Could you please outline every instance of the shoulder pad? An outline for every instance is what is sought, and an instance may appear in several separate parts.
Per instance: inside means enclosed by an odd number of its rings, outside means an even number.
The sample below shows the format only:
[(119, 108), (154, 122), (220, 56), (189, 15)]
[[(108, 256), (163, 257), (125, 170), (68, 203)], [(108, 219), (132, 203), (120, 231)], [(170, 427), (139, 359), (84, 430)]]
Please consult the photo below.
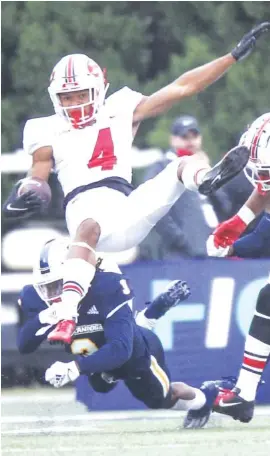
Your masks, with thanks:
[(98, 307), (99, 312), (101, 316), (105, 317), (114, 309), (126, 301), (130, 301), (134, 296), (133, 290), (129, 288), (129, 285), (126, 279), (126, 277), (122, 274), (110, 272), (98, 271), (97, 272), (89, 290), (87, 297), (88, 302), (95, 303)]
[(39, 148), (52, 145), (53, 138), (57, 131), (63, 130), (63, 125), (67, 126), (58, 115), (53, 115), (52, 116), (36, 118), (28, 120), (25, 125), (23, 135), (23, 147), (26, 152), (31, 155)]
[(143, 98), (142, 94), (131, 89), (126, 86), (109, 96), (106, 101), (105, 106), (107, 110), (108, 108), (111, 114), (123, 113), (125, 114), (130, 113), (132, 115), (137, 106)]

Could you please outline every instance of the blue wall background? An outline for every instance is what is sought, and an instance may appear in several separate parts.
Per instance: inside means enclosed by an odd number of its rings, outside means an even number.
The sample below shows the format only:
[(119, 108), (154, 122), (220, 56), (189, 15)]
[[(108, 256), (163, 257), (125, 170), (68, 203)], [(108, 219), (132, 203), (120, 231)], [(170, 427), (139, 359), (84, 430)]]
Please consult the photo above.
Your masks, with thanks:
[[(154, 298), (170, 281), (178, 279), (186, 280), (190, 285), (192, 294), (188, 300), (168, 312), (159, 322), (156, 329), (165, 349), (167, 363), (171, 371), (173, 381), (180, 380), (197, 387), (205, 380), (218, 379), (222, 376), (237, 375), (241, 366), (245, 337), (249, 328), (259, 290), (267, 283), (270, 266), (270, 260), (202, 259), (196, 259), (173, 262), (159, 262), (139, 263), (121, 268), (129, 277), (136, 294), (135, 303), (135, 309), (142, 309), (145, 302)], [(120, 383), (113, 392), (103, 395), (94, 393), (88, 385), (86, 377), (81, 377), (77, 383), (77, 398), (85, 403), (91, 410), (128, 409), (141, 409), (145, 407), (134, 399)], [(268, 365), (263, 377), (267, 384), (259, 388), (257, 399), (257, 403), (270, 403), (270, 366)]]

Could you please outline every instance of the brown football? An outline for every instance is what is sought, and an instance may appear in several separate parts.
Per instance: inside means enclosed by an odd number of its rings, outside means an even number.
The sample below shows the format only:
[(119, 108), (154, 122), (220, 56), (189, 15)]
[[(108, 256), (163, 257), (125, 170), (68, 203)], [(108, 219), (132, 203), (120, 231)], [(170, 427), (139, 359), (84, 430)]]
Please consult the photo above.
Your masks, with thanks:
[(28, 191), (32, 191), (38, 195), (41, 199), (46, 207), (48, 207), (50, 203), (51, 199), (51, 190), (49, 184), (44, 180), (37, 178), (28, 177), (23, 180), (23, 181), (18, 190), (18, 194), (19, 196), (24, 193)]

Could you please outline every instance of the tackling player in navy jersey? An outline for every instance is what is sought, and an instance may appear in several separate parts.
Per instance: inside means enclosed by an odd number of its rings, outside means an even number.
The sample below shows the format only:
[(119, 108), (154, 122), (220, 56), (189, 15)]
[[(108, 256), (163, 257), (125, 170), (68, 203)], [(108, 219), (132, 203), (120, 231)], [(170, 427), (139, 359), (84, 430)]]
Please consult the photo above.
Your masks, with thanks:
[[(218, 388), (216, 382), (209, 382), (198, 389), (179, 382), (171, 383), (169, 370), (166, 365), (163, 348), (159, 339), (153, 332), (136, 324), (132, 311), (133, 292), (130, 288), (127, 280), (116, 265), (106, 265), (106, 260), (100, 260), (98, 268), (87, 294), (81, 302), (76, 328), (72, 338), (72, 343), (66, 348), (76, 356), (76, 360), (67, 363), (56, 362), (46, 370), (45, 378), (49, 383), (58, 388), (77, 379), (80, 374), (86, 374), (94, 391), (107, 392), (114, 388), (117, 380), (122, 380), (133, 395), (151, 409), (166, 408), (192, 410), (197, 415), (195, 420), (193, 415), (192, 427), (196, 422), (196, 427), (203, 427), (208, 420), (213, 403), (218, 393)], [(29, 353), (35, 350), (55, 327), (61, 316), (61, 299), (63, 279), (61, 269), (67, 250), (66, 244), (55, 240), (46, 243), (42, 250), (38, 268), (34, 272), (33, 286), (29, 285), (23, 288), (20, 298), (21, 307), (26, 321), (18, 334), (18, 348), (21, 353)], [(185, 282), (177, 281), (172, 284), (170, 288), (155, 299), (142, 314), (145, 322), (149, 316), (152, 322), (189, 295), (189, 290)], [(190, 420), (185, 420), (185, 427), (190, 427)]]

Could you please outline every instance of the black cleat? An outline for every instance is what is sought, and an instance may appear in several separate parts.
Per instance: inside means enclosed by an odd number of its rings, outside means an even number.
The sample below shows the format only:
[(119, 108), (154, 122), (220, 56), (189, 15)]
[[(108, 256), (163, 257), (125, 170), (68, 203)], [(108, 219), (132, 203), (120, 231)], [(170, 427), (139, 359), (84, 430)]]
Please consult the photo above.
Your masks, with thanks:
[(163, 293), (159, 294), (147, 307), (146, 314), (151, 312), (154, 316), (149, 318), (155, 318), (157, 319), (162, 317), (169, 310), (173, 307), (176, 306), (189, 297), (191, 293), (187, 282), (179, 280), (177, 280), (170, 283)]
[(239, 396), (240, 391), (239, 388), (235, 388), (230, 391), (220, 392), (217, 397), (214, 404), (213, 411), (230, 416), (234, 419), (244, 423), (248, 423), (252, 420), (254, 412), (255, 402), (253, 401), (247, 401), (243, 399)]
[(242, 171), (245, 167), (249, 159), (250, 153), (249, 148), (242, 146), (237, 146), (229, 151), (223, 158), (220, 162), (215, 165), (205, 176), (202, 182), (198, 188), (199, 192), (204, 195), (208, 195), (216, 191), (226, 183)]
[(163, 316), (170, 308), (178, 305), (181, 302), (187, 299), (191, 294), (189, 286), (188, 287), (187, 282), (179, 280), (175, 280), (168, 285), (165, 291), (156, 297), (149, 306), (159, 308)]
[(189, 410), (185, 418), (183, 427), (186, 429), (194, 429), (203, 428), (207, 423), (210, 417), (212, 411), (213, 405), (219, 393), (219, 389), (215, 381), (205, 381), (199, 389), (205, 394), (206, 400), (205, 405), (201, 408), (197, 410)]

